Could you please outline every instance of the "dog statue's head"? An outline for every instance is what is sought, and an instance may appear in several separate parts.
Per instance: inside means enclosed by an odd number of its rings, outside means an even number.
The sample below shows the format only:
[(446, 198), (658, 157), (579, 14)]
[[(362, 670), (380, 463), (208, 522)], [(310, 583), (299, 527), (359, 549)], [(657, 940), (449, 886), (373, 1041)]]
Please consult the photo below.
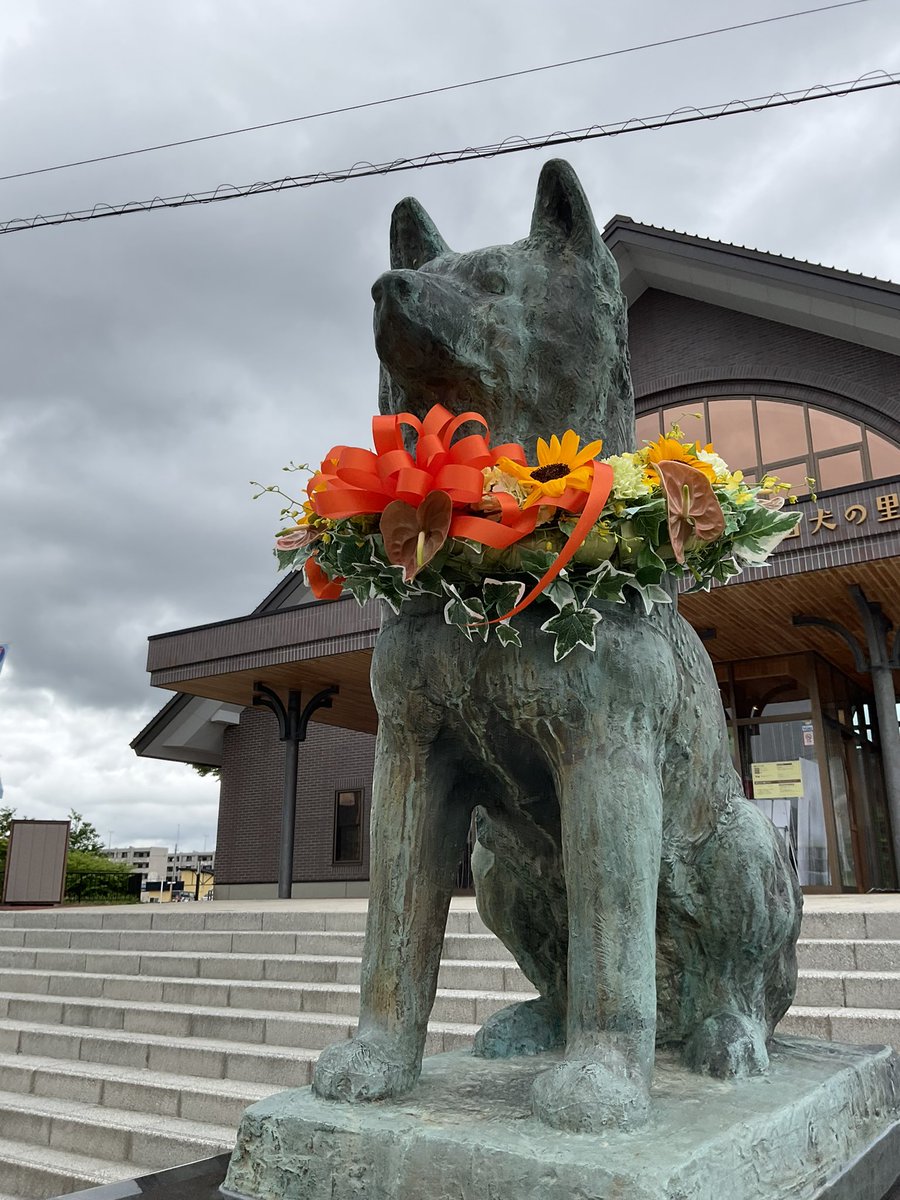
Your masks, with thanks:
[(586, 440), (602, 437), (606, 454), (634, 447), (634, 415), (627, 342), (627, 314), (614, 259), (604, 244), (579, 181), (569, 163), (553, 159), (541, 171), (529, 237), (516, 243), (459, 254), (451, 252), (423, 207), (412, 197), (399, 202), (392, 216), (390, 240), (391, 269), (374, 284), (376, 349), (382, 364), (380, 404), (382, 412), (410, 411), (420, 416), (437, 401), (456, 412), (473, 409), (487, 417), (494, 442), (521, 441), (530, 454), (535, 438), (574, 429)]

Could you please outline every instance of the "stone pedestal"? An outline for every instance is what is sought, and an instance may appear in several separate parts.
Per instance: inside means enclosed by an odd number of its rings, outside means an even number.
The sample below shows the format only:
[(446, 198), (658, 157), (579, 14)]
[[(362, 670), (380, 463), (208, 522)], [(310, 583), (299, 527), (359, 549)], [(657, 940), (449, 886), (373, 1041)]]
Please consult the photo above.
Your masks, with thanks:
[(556, 1056), (487, 1061), (460, 1051), (427, 1059), (419, 1085), (406, 1100), (350, 1105), (318, 1100), (308, 1088), (278, 1094), (246, 1110), (223, 1191), (226, 1196), (265, 1200), (694, 1200), (883, 1200), (900, 1174), (900, 1062), (888, 1048), (849, 1046), (796, 1038), (776, 1039), (768, 1075), (726, 1083), (692, 1074), (664, 1051), (657, 1055), (651, 1124), (638, 1133), (566, 1134), (547, 1129), (531, 1115), (530, 1083)]

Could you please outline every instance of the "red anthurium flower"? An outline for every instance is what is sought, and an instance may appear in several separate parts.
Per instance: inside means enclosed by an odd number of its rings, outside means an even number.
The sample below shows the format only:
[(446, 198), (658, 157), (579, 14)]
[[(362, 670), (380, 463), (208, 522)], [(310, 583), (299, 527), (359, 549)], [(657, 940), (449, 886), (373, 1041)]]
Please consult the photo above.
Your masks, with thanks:
[(724, 533), (725, 519), (721, 506), (707, 477), (694, 467), (678, 461), (657, 461), (652, 466), (659, 475), (666, 498), (669, 536), (678, 563), (685, 563), (685, 544), (692, 535), (705, 542), (713, 541)]
[(315, 558), (311, 557), (305, 562), (305, 570), (308, 584), (317, 600), (331, 600), (339, 598), (342, 593), (343, 578), (339, 577), (331, 580), (318, 563)]
[(453, 506), (450, 496), (444, 491), (433, 491), (415, 508), (402, 500), (393, 501), (385, 508), (379, 523), (386, 553), (390, 562), (403, 567), (404, 581), (409, 582), (434, 556), (447, 539), (451, 523)]

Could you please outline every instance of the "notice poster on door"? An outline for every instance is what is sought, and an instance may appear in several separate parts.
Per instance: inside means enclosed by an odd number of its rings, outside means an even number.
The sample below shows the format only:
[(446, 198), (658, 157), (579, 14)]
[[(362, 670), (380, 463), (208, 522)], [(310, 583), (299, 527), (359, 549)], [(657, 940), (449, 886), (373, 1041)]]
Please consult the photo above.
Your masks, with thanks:
[(751, 767), (754, 799), (762, 799), (800, 798), (804, 795), (800, 760), (754, 763)]

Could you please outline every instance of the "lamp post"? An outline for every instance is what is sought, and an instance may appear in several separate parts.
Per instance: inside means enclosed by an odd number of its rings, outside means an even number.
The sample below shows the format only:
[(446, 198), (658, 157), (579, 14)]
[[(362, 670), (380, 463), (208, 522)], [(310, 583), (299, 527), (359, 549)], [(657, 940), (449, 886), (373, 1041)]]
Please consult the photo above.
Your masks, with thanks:
[(256, 682), (253, 691), (253, 705), (267, 708), (275, 714), (279, 727), (279, 740), (285, 743), (285, 759), (278, 883), (278, 899), (290, 899), (292, 887), (299, 743), (306, 740), (307, 727), (313, 713), (321, 708), (330, 708), (339, 688), (333, 685), (317, 693), (301, 708), (302, 697), (299, 689), (291, 689), (288, 693), (288, 702), (286, 706), (279, 695), (267, 685)]

